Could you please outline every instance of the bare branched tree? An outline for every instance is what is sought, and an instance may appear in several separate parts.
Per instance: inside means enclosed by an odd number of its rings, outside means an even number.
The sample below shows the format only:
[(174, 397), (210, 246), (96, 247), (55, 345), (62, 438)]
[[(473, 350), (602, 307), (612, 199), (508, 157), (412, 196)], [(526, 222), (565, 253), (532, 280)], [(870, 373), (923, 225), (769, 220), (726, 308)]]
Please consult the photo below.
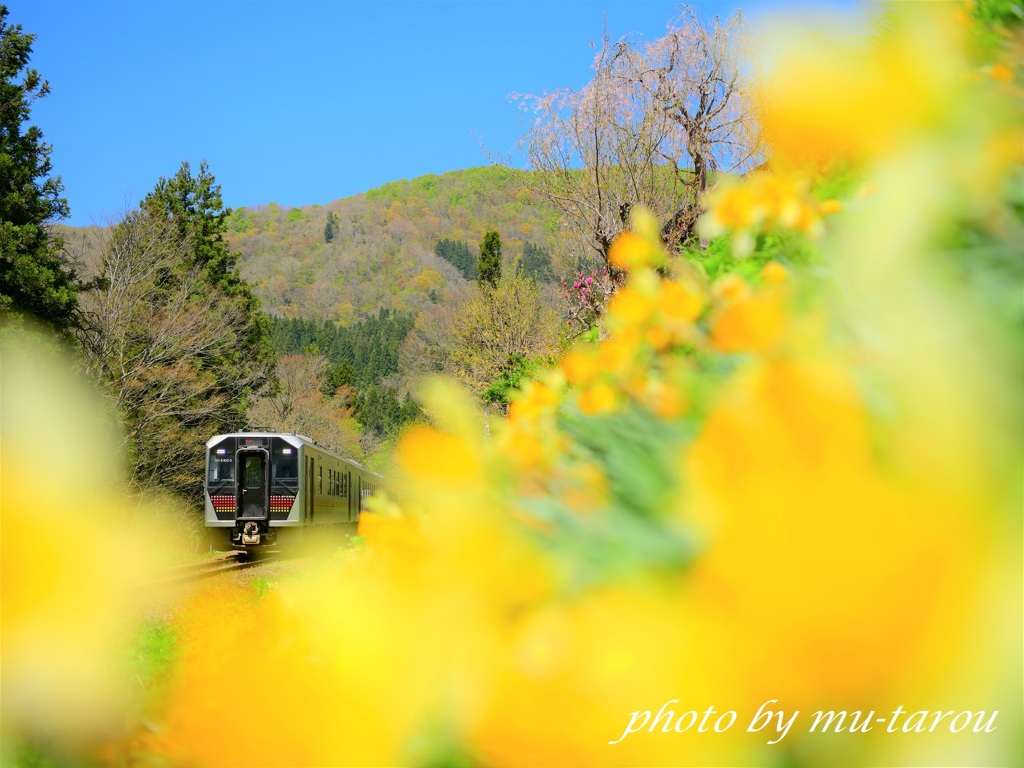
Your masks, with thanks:
[(306, 426), (294, 423), (301, 406), (301, 401), (312, 391), (319, 393), (321, 380), (330, 365), (324, 355), (314, 354), (286, 356), (278, 360), (276, 385), (270, 392), (254, 401), (248, 412), (248, 419), (252, 427), (272, 428), (276, 431), (299, 431), (305, 434), (318, 434), (306, 431)]
[[(626, 46), (619, 47), (615, 56), (627, 87), (639, 89), (656, 111), (665, 116), (674, 126), (674, 141), (661, 156), (677, 175), (689, 171), (688, 185), (699, 208), (700, 198), (709, 186), (709, 171), (744, 172), (760, 161), (757, 123), (741, 65), (748, 44), (739, 10), (724, 23), (717, 16), (712, 20), (702, 17), (693, 6), (684, 6), (678, 23), (669, 27), (668, 34), (640, 50)], [(696, 221), (694, 207), (679, 208), (664, 224), (663, 235), (670, 244), (689, 236)], [(681, 165), (681, 150), (685, 151), (686, 165)]]
[(563, 214), (563, 223), (579, 257), (596, 256), (604, 266), (612, 239), (628, 226), (630, 210), (642, 204), (663, 223), (663, 235), (670, 246), (691, 238), (702, 194), (707, 189), (711, 171), (743, 171), (757, 162), (757, 139), (754, 118), (746, 96), (741, 57), (746, 43), (739, 11), (727, 21), (702, 19), (694, 9), (685, 6), (665, 36), (648, 44), (628, 39), (612, 43), (607, 29), (593, 64), (594, 79), (579, 91), (564, 89), (542, 96), (519, 96), (522, 106), (535, 114), (518, 146), (533, 173), (519, 175), (523, 183), (554, 205)]
[(236, 426), (226, 405), (246, 396), (266, 375), (264, 370), (250, 369), (248, 376), (218, 377), (218, 370), (236, 354), (235, 343), (250, 323), (241, 304), (211, 289), (199, 266), (189, 266), (186, 256), (191, 246), (187, 239), (183, 241), (173, 222), (143, 210), (132, 211), (111, 231), (101, 264), (99, 287), (82, 295), (81, 305), (84, 321), (80, 337), (84, 347), (87, 371), (100, 382), (122, 420), (126, 455), (130, 458), (131, 484), (138, 489), (159, 485), (191, 498), (198, 498), (204, 442), (213, 434)]
[(416, 391), (426, 379), (450, 370), (451, 358), (456, 341), (453, 330), (465, 307), (477, 293), (476, 287), (453, 279), (449, 284), (443, 300), (417, 316), (414, 326), (401, 345), (399, 356), (399, 366), (401, 383), (405, 389)]
[(277, 363), (277, 384), (273, 391), (255, 399), (248, 411), (250, 426), (293, 432), (315, 437), (325, 447), (349, 458), (363, 460), (359, 430), (341, 391), (332, 398), (325, 397), (321, 390), (322, 380), (330, 364), (322, 355), (308, 354), (283, 357)]

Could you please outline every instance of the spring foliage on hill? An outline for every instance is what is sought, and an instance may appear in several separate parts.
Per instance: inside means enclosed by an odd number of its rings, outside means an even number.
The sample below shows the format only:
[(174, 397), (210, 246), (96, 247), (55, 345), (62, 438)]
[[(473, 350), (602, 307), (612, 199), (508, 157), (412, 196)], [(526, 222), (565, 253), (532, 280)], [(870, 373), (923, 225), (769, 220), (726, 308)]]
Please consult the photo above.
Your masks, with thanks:
[[(556, 227), (551, 212), (505, 170), (497, 167), (483, 167), (393, 182), (362, 194), (323, 206), (284, 209), (273, 203), (254, 209), (237, 209), (229, 219), (227, 238), (242, 254), (242, 274), (253, 283), (266, 311), (279, 316), (326, 319), (346, 326), (385, 308), (413, 315), (446, 298), (453, 286), (475, 278), (477, 247), (488, 229), (499, 231), (508, 270), (521, 260), (526, 247), (544, 248)], [(464, 246), (462, 261), (456, 251)]]

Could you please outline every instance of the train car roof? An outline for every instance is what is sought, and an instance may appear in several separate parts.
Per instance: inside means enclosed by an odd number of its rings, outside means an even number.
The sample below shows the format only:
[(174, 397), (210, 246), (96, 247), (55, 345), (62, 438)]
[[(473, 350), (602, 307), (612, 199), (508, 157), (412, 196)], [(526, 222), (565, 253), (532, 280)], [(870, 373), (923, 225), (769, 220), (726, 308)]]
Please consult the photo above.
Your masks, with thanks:
[(293, 444), (300, 443), (304, 443), (318, 447), (320, 447), (318, 443), (313, 439), (307, 436), (294, 433), (287, 433), (262, 430), (254, 430), (252, 431), (241, 431), (219, 434), (212, 437), (207, 441), (206, 446), (210, 447), (216, 443), (228, 438), (233, 437), (260, 438), (265, 437), (276, 437), (283, 438)]
[(310, 437), (294, 433), (287, 433), (267, 431), (240, 431), (216, 435), (209, 439), (206, 444), (207, 449), (227, 438), (236, 437), (260, 438), (265, 437), (276, 437), (284, 439), (291, 444), (297, 447), (302, 443), (355, 466), (370, 474), (383, 479), (383, 476), (369, 469), (355, 460), (342, 456), (326, 448)]

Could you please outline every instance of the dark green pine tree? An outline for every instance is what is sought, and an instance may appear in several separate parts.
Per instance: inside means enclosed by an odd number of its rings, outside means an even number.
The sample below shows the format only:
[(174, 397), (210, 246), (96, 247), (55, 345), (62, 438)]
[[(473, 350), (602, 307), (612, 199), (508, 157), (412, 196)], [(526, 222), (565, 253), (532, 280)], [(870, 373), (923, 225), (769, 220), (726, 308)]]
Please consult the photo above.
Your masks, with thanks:
[(174, 222), (179, 234), (180, 243), (188, 243), (191, 264), (203, 268), (210, 282), (227, 293), (234, 295), (251, 294), (249, 285), (242, 280), (237, 268), (237, 255), (230, 250), (224, 236), (231, 210), (224, 207), (220, 189), (205, 160), (200, 165), (198, 176), (193, 176), (188, 161), (184, 161), (175, 176), (170, 179), (161, 177), (154, 188), (141, 203), (141, 207), (151, 213), (165, 216)]
[(326, 221), (324, 232), (324, 237), (325, 243), (329, 243), (333, 240), (338, 228), (338, 220), (337, 215), (332, 211), (328, 211)]
[[(235, 331), (233, 343), (216, 365), (216, 376), (230, 390), (232, 381), (252, 381), (247, 394), (231, 403), (229, 409), (239, 424), (244, 417), (247, 395), (260, 389), (273, 374), (275, 356), (271, 340), (270, 318), (261, 311), (259, 300), (252, 291), (252, 287), (242, 278), (237, 265), (237, 254), (231, 251), (224, 237), (231, 210), (224, 207), (220, 188), (204, 160), (200, 166), (198, 176), (193, 176), (186, 160), (172, 179), (160, 178), (155, 188), (141, 203), (142, 209), (151, 215), (168, 218), (173, 224), (186, 253), (181, 269), (196, 267), (204, 272), (209, 289), (229, 301), (244, 321)], [(167, 275), (166, 280), (175, 280), (175, 275)]]
[(472, 254), (467, 242), (444, 238), (439, 241), (435, 247), (436, 255), (453, 265), (467, 281), (477, 280), (477, 259)]
[(485, 234), (478, 260), (478, 281), (482, 287), (487, 286), (494, 289), (500, 280), (502, 267), (501, 260), (501, 244), (499, 232), (489, 230)]
[(358, 420), (365, 428), (379, 437), (386, 437), (394, 433), (398, 426), (400, 417), (401, 408), (395, 389), (385, 386), (372, 385), (360, 393), (355, 405), (355, 412)]
[(356, 380), (356, 375), (350, 363), (346, 359), (340, 362), (331, 366), (323, 377), (323, 382), (321, 386), (321, 392), (325, 397), (333, 398), (340, 387), (354, 387)]
[(477, 280), (479, 276), (477, 258), (474, 257), (470, 250), (468, 242), (460, 241), (456, 256), (460, 269), (468, 281)]
[(454, 265), (454, 260), (452, 250), (453, 241), (447, 238), (440, 239), (435, 246), (435, 254), (444, 260)]
[(44, 142), (42, 132), (35, 126), (26, 126), (32, 101), (49, 94), (49, 84), (33, 69), (27, 69), (35, 35), (22, 33), (20, 25), (8, 25), (8, 7), (0, 4), (0, 318), (19, 318), (28, 313), (67, 333), (75, 324), (79, 284), (75, 273), (62, 260), (63, 241), (49, 234), (46, 224), (69, 215), (68, 203), (61, 195), (63, 187), (59, 176), (51, 177), (51, 147)]
[(522, 258), (520, 264), (523, 276), (537, 282), (550, 282), (554, 280), (554, 276), (550, 256), (546, 249), (528, 242), (524, 244)]
[(399, 415), (399, 426), (403, 427), (414, 422), (423, 420), (423, 410), (413, 398), (411, 394), (407, 392), (402, 404)]

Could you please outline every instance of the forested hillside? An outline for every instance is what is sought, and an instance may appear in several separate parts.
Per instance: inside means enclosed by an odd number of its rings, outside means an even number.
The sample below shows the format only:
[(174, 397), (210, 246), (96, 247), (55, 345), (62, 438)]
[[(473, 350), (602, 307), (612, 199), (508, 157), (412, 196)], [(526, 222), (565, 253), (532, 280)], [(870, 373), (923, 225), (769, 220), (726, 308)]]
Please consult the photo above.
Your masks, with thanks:
[(535, 264), (537, 249), (545, 249), (556, 224), (555, 216), (505, 170), (494, 165), (392, 182), (362, 194), (327, 204), (285, 209), (272, 202), (254, 209), (236, 209), (230, 218), (227, 237), (233, 248), (241, 252), (242, 274), (253, 284), (266, 312), (280, 317), (328, 319), (347, 326), (384, 308), (414, 315), (445, 297), (453, 283), (465, 282), (462, 271), (436, 253), (440, 242), (462, 243), (474, 261), (486, 229), (499, 231), (507, 272), (527, 253), (525, 268), (533, 274), (551, 274)]
[[(559, 220), (507, 171), (498, 167), (483, 167), (395, 182), (331, 204), (285, 209), (274, 203), (232, 211), (224, 220), (224, 238), (265, 313), (270, 315), (273, 347), (279, 359), (279, 385), (254, 403), (247, 419), (273, 428), (331, 432), (327, 425), (354, 417), (359, 426), (342, 428), (333, 438), (336, 448), (350, 454), (373, 453), (381, 441), (393, 439), (404, 424), (419, 417), (421, 411), (410, 396), (421, 376), (444, 371), (459, 376), (454, 360), (469, 354), (477, 329), (467, 329), (460, 340), (454, 321), (476, 296), (477, 259), (486, 233), (496, 233), (502, 272), (513, 278), (517, 273), (542, 288), (529, 295), (527, 312), (539, 312), (532, 327), (546, 338), (555, 337), (556, 275), (548, 250)], [(68, 252), (87, 278), (102, 276), (115, 227), (59, 228)], [(503, 359), (486, 362), (483, 377), (477, 372), (470, 386), (484, 390), (507, 362)], [(301, 394), (285, 380), (304, 381)], [(530, 349), (512, 348), (521, 358)]]
[[(514, 277), (517, 273), (546, 289), (523, 294), (527, 314), (536, 313), (529, 333), (553, 339), (556, 333), (554, 269), (547, 244), (559, 221), (507, 171), (498, 167), (483, 167), (395, 182), (331, 204), (285, 209), (273, 203), (253, 209), (238, 209), (229, 217), (228, 239), (241, 256), (242, 271), (273, 318), (273, 346), (280, 356), (304, 355), (323, 368), (317, 378), (320, 392), (309, 396), (325, 408), (346, 407), (361, 427), (360, 445), (372, 455), (382, 441), (394, 439), (403, 426), (422, 416), (411, 395), (420, 377), (434, 373), (449, 372), (482, 393), (504, 369), (509, 350), (483, 362), (471, 349), (483, 328), (460, 335), (455, 317), (467, 314), (476, 296), (477, 260), (486, 235), (499, 247), (500, 272)], [(545, 347), (514, 346), (509, 349), (520, 357)], [(474, 366), (463, 362), (468, 354)]]

